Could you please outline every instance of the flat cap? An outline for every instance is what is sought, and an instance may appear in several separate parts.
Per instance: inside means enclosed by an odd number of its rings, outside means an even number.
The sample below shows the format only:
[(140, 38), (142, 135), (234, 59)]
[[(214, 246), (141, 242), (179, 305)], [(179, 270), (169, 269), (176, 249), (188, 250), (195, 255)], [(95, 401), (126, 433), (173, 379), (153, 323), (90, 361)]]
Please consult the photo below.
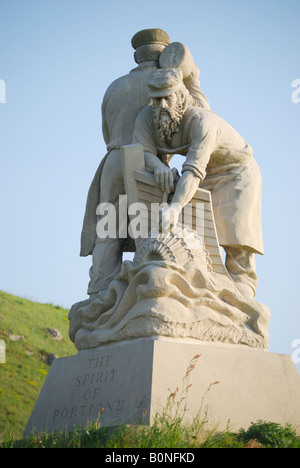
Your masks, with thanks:
[(170, 38), (166, 32), (160, 29), (145, 29), (136, 33), (132, 38), (131, 43), (133, 48), (135, 49), (139, 46), (143, 45), (148, 44), (158, 43), (166, 46), (171, 43), (171, 42)]
[(152, 71), (149, 75), (147, 83), (148, 87), (148, 92), (150, 97), (161, 97), (169, 95), (176, 91), (180, 88), (182, 84), (183, 76), (182, 71), (178, 68), (166, 68), (162, 69), (157, 69)]

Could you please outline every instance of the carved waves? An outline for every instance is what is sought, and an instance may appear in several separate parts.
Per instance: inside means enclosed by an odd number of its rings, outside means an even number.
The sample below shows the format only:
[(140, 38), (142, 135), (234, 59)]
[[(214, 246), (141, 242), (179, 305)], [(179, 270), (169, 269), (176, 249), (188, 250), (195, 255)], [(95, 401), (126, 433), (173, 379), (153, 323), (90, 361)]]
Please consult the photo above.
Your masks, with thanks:
[(123, 262), (120, 273), (111, 283), (107, 291), (101, 292), (91, 299), (74, 304), (69, 312), (70, 328), (70, 337), (78, 350), (93, 348), (109, 343), (130, 339), (153, 336), (163, 336), (173, 338), (195, 339), (201, 341), (240, 344), (256, 348), (267, 348), (269, 344), (268, 328), (270, 315), (268, 307), (252, 299), (245, 297), (237, 288), (230, 278), (212, 271), (210, 259), (201, 239), (196, 233), (186, 232), (171, 236), (141, 239), (133, 260)]

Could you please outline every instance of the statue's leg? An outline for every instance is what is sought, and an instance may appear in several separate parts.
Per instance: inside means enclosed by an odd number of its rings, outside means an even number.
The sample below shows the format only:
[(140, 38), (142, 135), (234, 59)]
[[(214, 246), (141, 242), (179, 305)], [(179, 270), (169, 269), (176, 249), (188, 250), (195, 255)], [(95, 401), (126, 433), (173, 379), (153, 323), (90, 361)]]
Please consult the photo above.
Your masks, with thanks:
[(248, 296), (254, 297), (256, 292), (257, 286), (257, 281), (256, 266), (254, 254), (250, 249), (239, 247), (234, 247), (224, 246), (226, 253), (226, 260), (225, 264), (228, 272), (239, 288), (243, 292)]
[(121, 244), (119, 239), (102, 239), (97, 237), (97, 238), (92, 257), (93, 259), (92, 265), (89, 272), (90, 278), (88, 289), (88, 294), (91, 295), (107, 289), (110, 283), (120, 271), (122, 259), (122, 251)]
[(122, 240), (119, 239), (119, 196), (125, 193), (122, 170), (121, 159), (121, 154), (120, 150), (113, 150), (109, 155), (104, 165), (100, 182), (100, 203), (110, 203), (115, 207), (116, 213), (116, 227), (115, 231), (116, 235), (112, 238), (111, 237), (103, 238), (97, 237), (92, 257), (92, 266), (90, 269), (90, 280), (88, 288), (88, 294), (90, 295), (106, 289), (115, 276), (119, 273), (122, 261)]

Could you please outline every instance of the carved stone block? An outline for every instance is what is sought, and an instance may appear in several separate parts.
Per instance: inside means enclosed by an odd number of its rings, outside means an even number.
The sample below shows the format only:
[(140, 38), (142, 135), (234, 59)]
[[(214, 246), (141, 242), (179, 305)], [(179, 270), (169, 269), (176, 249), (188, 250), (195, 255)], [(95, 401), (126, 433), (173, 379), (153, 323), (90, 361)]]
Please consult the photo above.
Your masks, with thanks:
[[(209, 427), (217, 425), (218, 430), (225, 430), (229, 422), (230, 430), (236, 431), (260, 419), (284, 424), (290, 422), (300, 425), (300, 377), (289, 355), (274, 354), (240, 345), (200, 344), (193, 341), (145, 338), (102, 346), (98, 349), (81, 351), (76, 355), (54, 360), (26, 428), (25, 435), (35, 432), (71, 430), (75, 427), (79, 428), (98, 420), (102, 426), (117, 426), (121, 424), (152, 424), (156, 414), (162, 413), (171, 394), (178, 388), (175, 402), (180, 399), (188, 383), (186, 420), (191, 421), (202, 407), (202, 417), (206, 411)], [(191, 368), (191, 360), (196, 367)], [(185, 378), (189, 368), (189, 378)]]

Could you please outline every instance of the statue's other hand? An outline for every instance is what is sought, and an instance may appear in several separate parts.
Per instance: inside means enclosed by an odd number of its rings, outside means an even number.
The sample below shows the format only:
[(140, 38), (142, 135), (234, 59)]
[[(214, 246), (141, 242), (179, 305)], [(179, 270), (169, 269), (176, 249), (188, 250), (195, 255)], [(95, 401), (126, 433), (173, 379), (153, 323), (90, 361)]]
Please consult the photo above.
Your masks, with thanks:
[(181, 210), (181, 206), (177, 203), (173, 204), (171, 203), (168, 207), (160, 212), (159, 227), (160, 232), (165, 233), (173, 233), (178, 221)]
[(170, 168), (169, 168), (163, 164), (160, 164), (154, 171), (154, 175), (156, 183), (158, 184), (163, 191), (169, 193), (173, 191), (174, 189), (174, 179), (173, 174)]

